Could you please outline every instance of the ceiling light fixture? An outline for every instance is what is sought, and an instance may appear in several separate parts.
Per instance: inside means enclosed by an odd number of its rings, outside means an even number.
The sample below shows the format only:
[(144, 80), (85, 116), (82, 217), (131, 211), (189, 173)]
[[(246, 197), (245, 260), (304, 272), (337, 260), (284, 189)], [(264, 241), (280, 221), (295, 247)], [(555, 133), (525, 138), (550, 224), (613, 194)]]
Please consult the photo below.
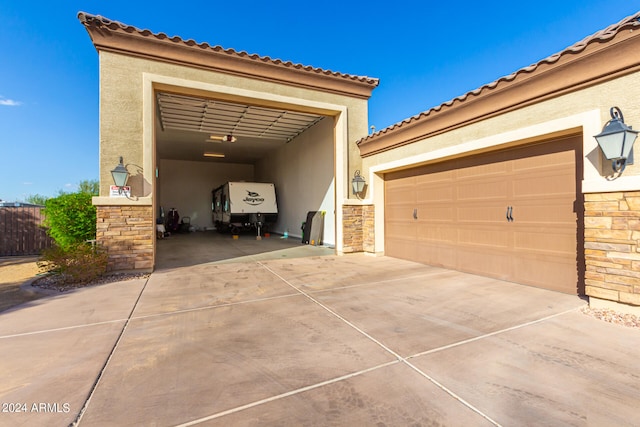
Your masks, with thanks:
[(209, 139), (211, 140), (225, 142), (230, 142), (232, 143), (237, 141), (237, 138), (230, 134), (222, 136), (220, 136), (210, 135)]
[(215, 153), (205, 152), (203, 157), (223, 158), (225, 157), (225, 154), (223, 153)]

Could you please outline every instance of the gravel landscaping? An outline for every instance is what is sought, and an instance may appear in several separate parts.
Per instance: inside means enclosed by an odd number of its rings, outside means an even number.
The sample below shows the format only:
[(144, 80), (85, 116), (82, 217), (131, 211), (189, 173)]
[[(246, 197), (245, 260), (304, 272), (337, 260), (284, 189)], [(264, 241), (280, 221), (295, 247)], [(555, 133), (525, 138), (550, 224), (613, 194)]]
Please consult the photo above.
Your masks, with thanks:
[(146, 278), (150, 277), (150, 273), (114, 273), (99, 277), (89, 282), (83, 283), (76, 283), (68, 284), (64, 283), (63, 277), (54, 274), (46, 275), (32, 282), (31, 286), (47, 290), (53, 290), (63, 292), (75, 289), (115, 282)]
[(603, 321), (619, 325), (622, 325), (627, 327), (638, 328), (640, 327), (640, 317), (635, 315), (622, 313), (607, 309), (594, 309), (587, 307), (582, 308), (582, 313), (596, 318)]

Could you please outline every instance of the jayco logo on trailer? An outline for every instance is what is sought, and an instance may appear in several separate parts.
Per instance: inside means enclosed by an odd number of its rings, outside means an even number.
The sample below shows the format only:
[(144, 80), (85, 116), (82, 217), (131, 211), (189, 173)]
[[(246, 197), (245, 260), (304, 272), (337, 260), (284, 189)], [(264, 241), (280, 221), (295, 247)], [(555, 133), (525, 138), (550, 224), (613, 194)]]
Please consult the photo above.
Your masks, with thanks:
[(254, 206), (262, 204), (265, 200), (264, 198), (260, 197), (259, 193), (246, 190), (248, 194), (243, 200), (246, 203)]

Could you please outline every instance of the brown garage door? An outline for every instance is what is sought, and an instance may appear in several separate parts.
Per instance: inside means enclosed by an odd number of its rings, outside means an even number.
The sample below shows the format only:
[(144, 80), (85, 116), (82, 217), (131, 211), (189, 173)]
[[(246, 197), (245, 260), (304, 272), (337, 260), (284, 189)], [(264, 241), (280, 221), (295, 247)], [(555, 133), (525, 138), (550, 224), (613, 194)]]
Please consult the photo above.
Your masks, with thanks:
[(582, 199), (579, 193), (577, 166), (581, 157), (581, 136), (577, 136), (529, 146), (473, 156), (385, 175), (385, 253), (391, 256), (574, 294), (579, 292), (578, 279), (583, 268), (577, 249), (582, 233)]

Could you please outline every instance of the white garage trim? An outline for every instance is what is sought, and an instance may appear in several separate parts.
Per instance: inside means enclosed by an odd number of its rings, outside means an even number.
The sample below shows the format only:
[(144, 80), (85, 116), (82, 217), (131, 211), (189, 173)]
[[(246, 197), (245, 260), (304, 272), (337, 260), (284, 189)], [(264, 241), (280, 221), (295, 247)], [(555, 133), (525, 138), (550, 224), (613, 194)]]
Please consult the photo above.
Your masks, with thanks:
[[(144, 174), (145, 181), (155, 183), (154, 111), (155, 107), (154, 89), (159, 85), (171, 86), (177, 89), (184, 88), (251, 99), (260, 102), (266, 102), (270, 105), (274, 104), (293, 105), (302, 107), (307, 111), (314, 111), (324, 115), (335, 115), (335, 148), (334, 183), (347, 183), (348, 153), (347, 109), (345, 106), (279, 95), (271, 93), (243, 89), (171, 77), (149, 73), (143, 73), (143, 140)], [(342, 215), (342, 210), (337, 208), (337, 201), (345, 200), (348, 196), (346, 185), (335, 185), (334, 201), (336, 240), (336, 250), (340, 252), (343, 244)]]
[[(93, 197), (93, 203), (97, 205), (116, 205), (120, 206), (133, 205), (153, 205), (156, 211), (156, 201), (151, 194), (156, 183), (155, 170), (156, 166), (155, 151), (155, 131), (154, 114), (155, 104), (154, 89), (159, 85), (170, 86), (178, 89), (182, 88), (252, 99), (264, 102), (299, 106), (308, 111), (315, 111), (324, 115), (334, 115), (335, 125), (334, 141), (335, 145), (334, 185), (335, 191), (333, 202), (334, 206), (336, 248), (337, 252), (342, 252), (343, 242), (342, 211), (337, 202), (348, 199), (348, 134), (347, 110), (345, 106), (299, 98), (290, 97), (264, 92), (242, 89), (149, 73), (142, 73), (143, 109), (142, 125), (143, 151), (143, 182), (150, 183), (151, 188), (145, 190), (146, 197), (141, 197), (131, 200), (123, 198)], [(337, 183), (347, 183), (343, 186)]]

